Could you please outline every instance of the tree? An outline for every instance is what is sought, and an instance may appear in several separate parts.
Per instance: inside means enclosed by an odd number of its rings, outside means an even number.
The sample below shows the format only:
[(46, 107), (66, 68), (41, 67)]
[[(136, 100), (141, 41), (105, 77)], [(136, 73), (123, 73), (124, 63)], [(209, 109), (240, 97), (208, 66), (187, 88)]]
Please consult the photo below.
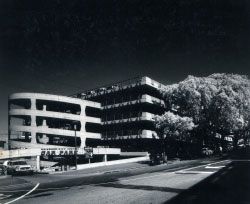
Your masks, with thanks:
[(189, 136), (189, 131), (191, 131), (195, 126), (192, 119), (188, 117), (182, 117), (173, 113), (168, 111), (169, 112), (167, 112), (161, 116), (156, 116), (154, 119), (156, 130), (160, 140), (161, 140), (161, 150), (163, 153), (165, 158), (165, 141), (167, 138), (171, 138), (175, 140), (184, 141), (186, 141)]
[(217, 132), (225, 136), (227, 134), (235, 134), (234, 141), (236, 145), (238, 138), (243, 138), (249, 127), (250, 113), (250, 81), (247, 76), (232, 74), (213, 74), (207, 77), (200, 77), (188, 76), (185, 80), (180, 82), (180, 83), (168, 86), (161, 90), (168, 111), (171, 111), (180, 116), (184, 117), (186, 116), (192, 118), (195, 124), (197, 124), (197, 128), (195, 128), (197, 136), (202, 140), (213, 141), (213, 138)]
[(250, 104), (250, 83), (248, 78), (243, 76), (237, 75), (224, 75), (219, 78), (221, 84), (219, 90), (216, 95), (213, 99), (211, 105), (211, 116), (216, 132), (219, 132), (222, 136), (222, 143), (224, 140), (225, 135), (232, 134), (234, 142), (234, 147), (237, 148), (237, 143), (239, 139), (244, 138), (247, 131), (249, 122)]
[(186, 117), (182, 117), (173, 113), (168, 111), (169, 112), (167, 112), (161, 116), (157, 116), (154, 118), (155, 124), (156, 129), (158, 134), (160, 138), (172, 137), (177, 140), (186, 140), (187, 138), (188, 132), (192, 130), (195, 126), (195, 125), (193, 122), (192, 118)]

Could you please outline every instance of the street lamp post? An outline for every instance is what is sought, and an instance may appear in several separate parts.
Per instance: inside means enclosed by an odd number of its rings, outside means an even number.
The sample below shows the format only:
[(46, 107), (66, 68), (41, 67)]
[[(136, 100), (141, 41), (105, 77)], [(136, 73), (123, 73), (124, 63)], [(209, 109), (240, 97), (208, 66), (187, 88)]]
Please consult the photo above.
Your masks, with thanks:
[(77, 171), (77, 141), (76, 134), (77, 126), (75, 123), (74, 127), (75, 135), (75, 168)]

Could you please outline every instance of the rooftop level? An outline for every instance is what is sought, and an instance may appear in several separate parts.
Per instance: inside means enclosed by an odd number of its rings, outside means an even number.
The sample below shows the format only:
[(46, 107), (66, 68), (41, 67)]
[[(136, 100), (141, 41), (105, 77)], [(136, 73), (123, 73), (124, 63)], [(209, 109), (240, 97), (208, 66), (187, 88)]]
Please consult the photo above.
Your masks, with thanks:
[(125, 80), (110, 84), (104, 85), (100, 87), (95, 88), (90, 90), (83, 91), (83, 92), (72, 95), (72, 97), (87, 99), (91, 97), (108, 93), (117, 91), (123, 89), (131, 88), (136, 86), (145, 85), (147, 84), (148, 85), (157, 89), (160, 89), (165, 87), (166, 86), (146, 76), (142, 77), (137, 77)]

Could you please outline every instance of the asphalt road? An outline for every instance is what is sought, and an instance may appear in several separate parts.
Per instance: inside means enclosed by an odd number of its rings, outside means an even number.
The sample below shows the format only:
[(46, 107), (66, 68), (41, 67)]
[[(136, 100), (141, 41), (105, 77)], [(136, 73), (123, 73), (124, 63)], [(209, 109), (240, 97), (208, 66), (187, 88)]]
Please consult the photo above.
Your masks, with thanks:
[(187, 204), (232, 204), (250, 204), (250, 160), (245, 160), (233, 160), (229, 166), (221, 171), (215, 173), (196, 185), (186, 191), (183, 192), (176, 197), (164, 203), (171, 204), (180, 204), (178, 203)]
[[(240, 181), (236, 184), (240, 185), (242, 181), (244, 185), (244, 193), (249, 187), (249, 183), (245, 182), (249, 176), (248, 171), (250, 162), (246, 161), (237, 162), (229, 160), (215, 161), (200, 161), (181, 162), (170, 165), (162, 165), (154, 167), (150, 167), (146, 165), (135, 166), (131, 165), (125, 166), (110, 167), (101, 170), (95, 169), (87, 171), (70, 172), (62, 174), (48, 175), (38, 175), (30, 177), (21, 177), (29, 182), (4, 188), (0, 186), (0, 203), (11, 203), (13, 200), (16, 203), (23, 203), (27, 204), (32, 203), (100, 203), (164, 203), (202, 203), (207, 200), (206, 196), (211, 195), (210, 191), (214, 193), (215, 189), (213, 185), (222, 185), (218, 195), (223, 198), (224, 187), (228, 187), (233, 180), (239, 176), (241, 177)], [(245, 196), (243, 201), (249, 201), (249, 197)]]

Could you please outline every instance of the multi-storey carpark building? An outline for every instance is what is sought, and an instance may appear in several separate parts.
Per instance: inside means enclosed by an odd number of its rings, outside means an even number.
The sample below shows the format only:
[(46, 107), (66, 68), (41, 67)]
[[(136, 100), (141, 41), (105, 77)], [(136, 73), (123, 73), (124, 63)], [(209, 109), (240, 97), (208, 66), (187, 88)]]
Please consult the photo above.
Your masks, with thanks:
[(9, 145), (11, 149), (20, 148), (41, 148), (76, 147), (85, 147), (86, 138), (100, 139), (101, 137), (100, 131), (101, 127), (100, 110), (101, 106), (100, 103), (70, 97), (46, 94), (30, 93), (17, 93), (9, 96)]
[[(165, 110), (164, 102), (159, 90), (164, 87), (164, 85), (147, 77), (142, 77), (140, 78), (136, 78), (120, 82), (107, 86), (92, 90), (77, 94), (77, 97), (80, 98), (100, 103), (102, 111), (101, 117), (102, 131), (102, 145), (107, 145), (113, 147), (119, 147), (125, 151), (147, 151), (151, 148), (153, 148), (156, 143), (158, 138), (153, 122), (153, 118), (157, 115), (163, 114)], [(90, 141), (89, 145), (95, 145), (95, 143)], [(97, 144), (101, 144), (99, 140)]]

